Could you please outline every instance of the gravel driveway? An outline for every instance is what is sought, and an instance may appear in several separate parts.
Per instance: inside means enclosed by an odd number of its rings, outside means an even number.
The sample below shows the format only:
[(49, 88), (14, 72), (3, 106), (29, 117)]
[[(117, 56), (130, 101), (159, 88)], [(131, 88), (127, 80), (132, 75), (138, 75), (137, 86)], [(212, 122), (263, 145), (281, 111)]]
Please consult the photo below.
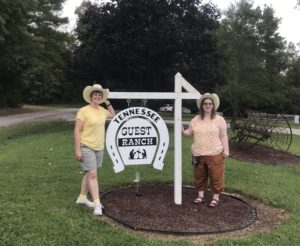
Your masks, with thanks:
[[(0, 117), (0, 128), (21, 123), (27, 122), (44, 119), (62, 119), (68, 121), (74, 121), (75, 119), (75, 113), (80, 109), (76, 108), (66, 108), (64, 109), (47, 109), (46, 111), (42, 111), (31, 113), (18, 114), (14, 115)], [(300, 135), (300, 129), (292, 129), (292, 133), (295, 135)], [(166, 123), (171, 123), (174, 121), (170, 120), (166, 120)], [(183, 124), (187, 124), (190, 122), (187, 122), (183, 121)]]
[(18, 114), (0, 117), (0, 128), (8, 126), (22, 123), (27, 122), (45, 119), (62, 119), (68, 121), (74, 121), (75, 117), (75, 113), (79, 110), (76, 108), (67, 108), (65, 109), (49, 109), (45, 111), (41, 111), (30, 113)]

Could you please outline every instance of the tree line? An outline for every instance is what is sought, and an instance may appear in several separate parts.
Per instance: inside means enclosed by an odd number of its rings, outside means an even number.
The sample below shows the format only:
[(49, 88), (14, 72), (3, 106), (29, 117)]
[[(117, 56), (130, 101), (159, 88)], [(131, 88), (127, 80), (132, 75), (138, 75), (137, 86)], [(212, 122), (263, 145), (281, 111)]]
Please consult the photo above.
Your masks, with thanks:
[(174, 76), (178, 71), (201, 92), (217, 92), (221, 98), (223, 108), (230, 106), (242, 106), (254, 109), (300, 114), (300, 58), (295, 45), (286, 41), (278, 32), (280, 19), (276, 17), (272, 8), (268, 6), (262, 8), (254, 6), (252, 1), (242, 0), (230, 6), (222, 18), (220, 10), (212, 2), (204, 3), (200, 0), (114, 0), (104, 3), (84, 1), (77, 11), (78, 19), (76, 28), (72, 34), (61, 31), (68, 19), (59, 17), (64, 0), (0, 0), (0, 107), (15, 107), (27, 103), (40, 103), (81, 102), (81, 94), (83, 87), (96, 81), (113, 91), (174, 91)]

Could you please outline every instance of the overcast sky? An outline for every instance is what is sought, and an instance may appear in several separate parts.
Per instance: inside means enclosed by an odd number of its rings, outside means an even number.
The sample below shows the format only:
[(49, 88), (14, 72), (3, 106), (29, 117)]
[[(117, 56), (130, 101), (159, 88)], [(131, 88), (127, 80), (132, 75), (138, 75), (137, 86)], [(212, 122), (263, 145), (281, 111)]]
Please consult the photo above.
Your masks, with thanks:
[[(289, 42), (291, 41), (295, 44), (300, 43), (300, 30), (299, 26), (300, 22), (300, 9), (295, 9), (296, 0), (254, 0), (254, 7), (259, 6), (263, 7), (265, 5), (272, 6), (275, 11), (275, 16), (281, 18), (281, 23), (279, 29), (280, 34)], [(67, 0), (64, 5), (63, 16), (69, 17), (70, 24), (69, 27), (69, 31), (75, 25), (76, 21), (76, 16), (74, 12), (76, 8), (80, 5), (83, 0)], [(211, 2), (215, 4), (222, 10), (227, 9), (230, 4), (237, 2), (233, 0), (211, 0)], [(209, 2), (209, 0), (203, 0), (203, 2)]]

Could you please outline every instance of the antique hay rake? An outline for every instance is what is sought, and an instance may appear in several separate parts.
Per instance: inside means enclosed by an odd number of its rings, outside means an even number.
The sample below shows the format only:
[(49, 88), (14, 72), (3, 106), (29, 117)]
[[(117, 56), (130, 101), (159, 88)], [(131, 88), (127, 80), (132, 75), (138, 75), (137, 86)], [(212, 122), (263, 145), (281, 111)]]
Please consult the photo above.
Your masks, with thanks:
[(228, 108), (223, 111), (223, 115), (229, 124), (232, 131), (230, 135), (230, 140), (238, 144), (242, 147), (250, 148), (258, 144), (264, 145), (273, 149), (287, 152), (289, 150), (292, 140), (292, 131), (289, 123), (285, 117), (281, 114), (273, 114), (265, 112), (252, 111), (238, 106)]

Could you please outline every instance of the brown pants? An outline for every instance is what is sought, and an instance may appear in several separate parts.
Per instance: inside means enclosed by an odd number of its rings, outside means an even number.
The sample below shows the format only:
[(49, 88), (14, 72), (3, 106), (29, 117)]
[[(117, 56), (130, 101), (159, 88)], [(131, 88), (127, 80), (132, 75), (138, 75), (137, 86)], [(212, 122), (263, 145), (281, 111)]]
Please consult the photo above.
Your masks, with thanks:
[(200, 161), (198, 165), (194, 167), (194, 184), (197, 191), (203, 191), (207, 188), (208, 182), (208, 177), (210, 180), (210, 185), (213, 192), (214, 193), (218, 194), (223, 191), (224, 191), (224, 170), (225, 164), (223, 154), (221, 153), (222, 154), (211, 156), (201, 156)]

